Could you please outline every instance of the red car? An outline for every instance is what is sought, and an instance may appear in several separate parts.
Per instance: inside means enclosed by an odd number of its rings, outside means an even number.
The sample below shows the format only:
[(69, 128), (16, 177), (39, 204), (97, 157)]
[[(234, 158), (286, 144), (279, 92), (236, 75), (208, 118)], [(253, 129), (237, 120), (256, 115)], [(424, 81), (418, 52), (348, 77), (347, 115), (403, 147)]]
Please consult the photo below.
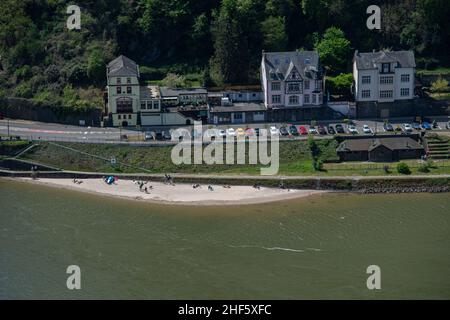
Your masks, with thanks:
[(308, 133), (308, 132), (305, 126), (299, 126), (299, 131), (301, 135), (307, 135)]
[(254, 130), (251, 128), (246, 128), (245, 133), (246, 136), (249, 137), (254, 135)]

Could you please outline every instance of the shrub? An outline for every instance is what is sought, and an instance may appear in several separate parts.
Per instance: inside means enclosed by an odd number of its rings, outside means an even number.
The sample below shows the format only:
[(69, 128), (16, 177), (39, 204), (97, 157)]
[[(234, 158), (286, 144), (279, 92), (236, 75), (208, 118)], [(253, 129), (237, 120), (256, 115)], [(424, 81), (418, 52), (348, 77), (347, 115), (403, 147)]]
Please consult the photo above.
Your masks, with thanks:
[(411, 173), (411, 171), (409, 167), (406, 163), (402, 162), (400, 162), (399, 164), (398, 162), (397, 169), (398, 173), (402, 174), (406, 174), (407, 175)]
[(423, 164), (419, 166), (418, 169), (419, 172), (426, 173), (430, 172), (429, 166), (427, 164)]

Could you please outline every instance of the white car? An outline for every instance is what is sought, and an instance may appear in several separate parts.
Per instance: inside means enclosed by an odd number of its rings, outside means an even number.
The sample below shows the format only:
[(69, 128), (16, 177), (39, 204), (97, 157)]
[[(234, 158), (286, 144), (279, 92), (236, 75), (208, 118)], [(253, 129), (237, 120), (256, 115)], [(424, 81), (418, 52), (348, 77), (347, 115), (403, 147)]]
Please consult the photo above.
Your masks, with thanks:
[(311, 134), (318, 134), (318, 132), (316, 128), (314, 127), (310, 127), (308, 131), (310, 135)]
[(276, 136), (280, 135), (280, 133), (279, 128), (278, 130), (275, 126), (271, 126), (270, 129), (270, 133), (272, 136)]
[(236, 132), (234, 128), (228, 128), (226, 132), (226, 135), (229, 136), (235, 137), (236, 136)]
[(412, 126), (410, 124), (406, 123), (405, 122), (402, 126), (403, 131), (406, 132), (412, 132), (413, 130)]
[(217, 135), (221, 137), (226, 137), (226, 131), (222, 129), (217, 129)]
[(358, 134), (358, 131), (356, 127), (357, 126), (351, 125), (347, 127), (349, 128), (348, 129), (349, 133), (354, 134)]
[(363, 132), (366, 134), (372, 134), (373, 132), (371, 128), (367, 125), (363, 125)]

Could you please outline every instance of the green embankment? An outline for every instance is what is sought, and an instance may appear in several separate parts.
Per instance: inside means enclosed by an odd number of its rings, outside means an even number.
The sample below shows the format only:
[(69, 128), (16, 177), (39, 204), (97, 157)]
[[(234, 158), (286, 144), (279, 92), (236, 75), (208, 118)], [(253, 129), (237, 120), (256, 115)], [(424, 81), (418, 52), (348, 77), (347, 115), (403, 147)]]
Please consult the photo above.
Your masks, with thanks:
[[(59, 143), (40, 143), (39, 145), (22, 155), (20, 158), (56, 167), (66, 170), (77, 171), (111, 173), (172, 173), (230, 175), (259, 175), (262, 165), (228, 165), (224, 164), (204, 165), (187, 164), (175, 165), (171, 159), (172, 147), (141, 147), (122, 145), (95, 144)], [(313, 163), (310, 149), (307, 141), (292, 141), (280, 142), (280, 162), (278, 174), (289, 176), (353, 176), (368, 176), (397, 175), (397, 163), (327, 163), (338, 159), (336, 152), (337, 142), (333, 139), (316, 141), (318, 152), (317, 159), (324, 162), (322, 170), (318, 171), (313, 168)], [(416, 175), (433, 174), (450, 174), (450, 161), (434, 161), (427, 172), (422, 172), (418, 170), (422, 164), (415, 160), (404, 161), (409, 165), (412, 174)], [(113, 156), (118, 164), (112, 165), (110, 160)]]

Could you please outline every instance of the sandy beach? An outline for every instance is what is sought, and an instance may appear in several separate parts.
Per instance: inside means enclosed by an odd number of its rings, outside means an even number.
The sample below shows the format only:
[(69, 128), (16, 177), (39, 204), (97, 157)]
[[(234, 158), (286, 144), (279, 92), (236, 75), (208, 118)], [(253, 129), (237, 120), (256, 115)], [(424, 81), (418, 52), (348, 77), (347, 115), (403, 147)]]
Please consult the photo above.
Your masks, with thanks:
[(144, 185), (143, 190), (147, 187), (148, 193), (140, 190), (138, 183), (131, 180), (119, 180), (110, 186), (101, 179), (81, 179), (82, 183), (76, 183), (71, 179), (57, 179), (43, 178), (34, 180), (30, 178), (16, 178), (15, 181), (19, 181), (49, 186), (119, 198), (123, 198), (140, 201), (146, 201), (156, 203), (175, 204), (198, 205), (225, 205), (248, 204), (264, 203), (289, 199), (304, 197), (325, 192), (317, 190), (302, 190), (271, 188), (261, 187), (257, 189), (251, 186), (230, 186), (228, 189), (221, 185), (211, 185), (212, 189), (210, 191), (207, 184), (194, 189), (192, 184), (178, 184), (172, 185), (159, 182), (148, 182)]

